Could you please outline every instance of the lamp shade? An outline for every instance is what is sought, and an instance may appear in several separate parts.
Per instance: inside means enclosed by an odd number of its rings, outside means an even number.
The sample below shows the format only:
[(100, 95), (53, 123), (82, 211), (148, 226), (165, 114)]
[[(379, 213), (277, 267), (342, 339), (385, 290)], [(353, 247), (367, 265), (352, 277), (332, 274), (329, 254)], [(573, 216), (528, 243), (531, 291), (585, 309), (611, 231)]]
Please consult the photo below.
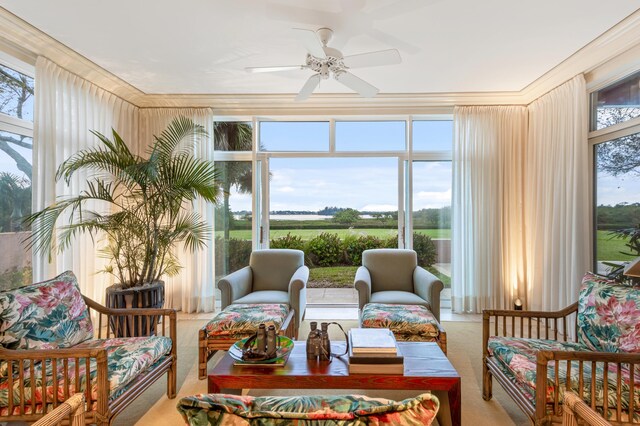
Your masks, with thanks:
[(634, 277), (640, 277), (640, 257), (638, 257), (627, 265), (624, 270), (623, 274), (627, 276)]

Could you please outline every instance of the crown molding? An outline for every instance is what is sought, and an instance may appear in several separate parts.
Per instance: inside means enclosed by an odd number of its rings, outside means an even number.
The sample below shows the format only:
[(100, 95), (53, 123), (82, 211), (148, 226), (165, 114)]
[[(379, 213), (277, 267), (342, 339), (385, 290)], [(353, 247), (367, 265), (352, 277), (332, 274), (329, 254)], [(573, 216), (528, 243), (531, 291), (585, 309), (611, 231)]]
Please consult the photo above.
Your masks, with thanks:
[[(619, 74), (624, 65), (614, 59), (633, 48), (640, 45), (640, 8), (626, 18), (589, 43), (555, 67), (524, 88), (521, 93), (528, 104), (579, 74), (589, 74), (611, 62), (617, 63), (615, 72)], [(591, 84), (595, 84), (592, 78)]]
[(174, 95), (145, 95), (140, 107), (212, 107), (216, 115), (288, 115), (315, 114), (319, 115), (330, 114), (340, 115), (425, 114), (451, 113), (454, 105), (486, 105), (523, 104), (520, 94), (507, 92), (499, 93), (481, 93), (397, 94), (379, 94), (372, 98), (363, 98), (353, 94), (314, 94), (304, 102), (294, 102), (295, 94), (234, 95), (230, 94)]
[(0, 6), (0, 37), (10, 49), (29, 52), (35, 64), (35, 58), (42, 56), (47, 58), (69, 71), (118, 96), (127, 101), (137, 105), (139, 101), (146, 94), (135, 87), (94, 63), (88, 59)]
[(294, 94), (147, 94), (123, 80), (6, 10), (0, 6), (0, 48), (34, 64), (36, 56), (44, 56), (73, 73), (141, 108), (211, 107), (217, 115), (347, 115), (430, 114), (451, 113), (455, 105), (526, 105), (578, 74), (585, 73), (589, 90), (640, 68), (640, 8), (635, 12), (521, 90), (510, 92), (479, 92), (459, 93), (379, 94), (373, 98), (362, 98), (352, 94), (314, 94), (306, 102), (294, 102)]

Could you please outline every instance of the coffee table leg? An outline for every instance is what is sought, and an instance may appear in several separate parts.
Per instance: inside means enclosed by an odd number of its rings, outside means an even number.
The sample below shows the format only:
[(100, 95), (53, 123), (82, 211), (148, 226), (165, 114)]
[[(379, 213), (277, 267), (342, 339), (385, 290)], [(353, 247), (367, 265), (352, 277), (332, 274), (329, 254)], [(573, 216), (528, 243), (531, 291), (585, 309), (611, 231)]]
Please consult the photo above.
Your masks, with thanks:
[(208, 393), (220, 393), (220, 388), (215, 382), (213, 378), (214, 377), (209, 376), (208, 379)]
[(451, 417), (452, 426), (461, 426), (461, 386), (458, 380), (448, 391), (448, 395)]

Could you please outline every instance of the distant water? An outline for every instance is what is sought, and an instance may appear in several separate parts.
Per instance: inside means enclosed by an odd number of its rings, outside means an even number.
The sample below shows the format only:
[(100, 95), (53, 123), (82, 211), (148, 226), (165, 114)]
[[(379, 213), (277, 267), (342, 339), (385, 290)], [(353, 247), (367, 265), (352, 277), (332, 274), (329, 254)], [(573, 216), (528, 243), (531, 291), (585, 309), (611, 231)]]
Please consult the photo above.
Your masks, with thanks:
[(325, 220), (332, 219), (333, 216), (325, 215), (302, 214), (300, 215), (270, 215), (270, 220), (293, 220), (297, 221), (314, 220)]
[[(325, 215), (302, 214), (300, 215), (270, 215), (270, 220), (291, 220), (296, 221), (317, 220), (329, 220), (333, 218), (333, 216)], [(361, 215), (360, 217), (364, 219), (371, 218), (371, 215)], [(241, 219), (241, 215), (235, 215), (235, 219)]]

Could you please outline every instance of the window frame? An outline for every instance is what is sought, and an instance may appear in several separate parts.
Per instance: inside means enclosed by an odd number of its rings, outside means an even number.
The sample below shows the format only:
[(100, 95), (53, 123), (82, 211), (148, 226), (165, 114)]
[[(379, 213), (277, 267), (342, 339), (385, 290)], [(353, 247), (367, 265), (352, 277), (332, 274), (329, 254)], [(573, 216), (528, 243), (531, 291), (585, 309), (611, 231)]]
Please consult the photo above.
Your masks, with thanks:
[[(34, 122), (7, 115), (0, 112), (0, 131), (8, 132), (33, 138), (34, 132)], [(17, 72), (21, 73), (35, 80), (35, 66), (31, 65), (1, 51), (0, 52), (0, 65), (10, 68)]]
[(603, 84), (596, 87), (592, 87), (588, 92), (589, 106), (589, 111), (588, 134), (587, 138), (589, 147), (589, 162), (591, 173), (590, 183), (591, 187), (591, 198), (592, 210), (591, 214), (592, 262), (592, 267), (596, 272), (598, 269), (597, 240), (597, 162), (596, 153), (597, 145), (630, 135), (640, 133), (640, 116), (599, 130), (592, 130), (593, 121), (597, 116), (597, 106), (595, 103), (596, 93), (601, 90), (619, 83), (619, 82), (640, 71), (639, 67)]

